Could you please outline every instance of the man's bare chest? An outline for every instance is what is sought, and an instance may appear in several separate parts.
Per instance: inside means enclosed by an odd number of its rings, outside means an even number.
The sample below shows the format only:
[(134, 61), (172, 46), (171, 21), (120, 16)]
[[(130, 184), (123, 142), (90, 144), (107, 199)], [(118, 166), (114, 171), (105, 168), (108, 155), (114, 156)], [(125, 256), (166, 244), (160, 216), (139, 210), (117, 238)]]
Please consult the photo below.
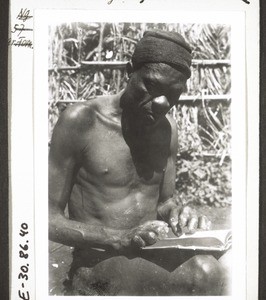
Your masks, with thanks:
[(145, 184), (154, 184), (159, 182), (166, 167), (167, 161), (169, 154), (169, 145), (161, 138), (156, 138), (148, 143), (139, 136), (139, 140), (134, 145), (130, 145), (126, 142), (122, 133), (121, 126), (113, 127), (103, 126), (102, 124), (98, 124), (88, 135), (87, 145), (82, 154), (82, 166), (88, 177), (92, 180), (100, 180), (103, 184), (120, 185), (136, 184), (141, 182)]

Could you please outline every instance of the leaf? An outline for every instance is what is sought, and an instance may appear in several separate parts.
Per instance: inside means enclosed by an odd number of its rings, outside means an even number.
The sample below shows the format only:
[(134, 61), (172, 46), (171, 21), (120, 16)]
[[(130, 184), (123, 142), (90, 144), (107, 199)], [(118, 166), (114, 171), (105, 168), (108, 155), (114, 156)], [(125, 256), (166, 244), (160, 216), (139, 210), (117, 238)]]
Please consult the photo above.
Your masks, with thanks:
[(206, 172), (200, 169), (198, 169), (192, 172), (199, 178), (202, 179), (206, 177)]

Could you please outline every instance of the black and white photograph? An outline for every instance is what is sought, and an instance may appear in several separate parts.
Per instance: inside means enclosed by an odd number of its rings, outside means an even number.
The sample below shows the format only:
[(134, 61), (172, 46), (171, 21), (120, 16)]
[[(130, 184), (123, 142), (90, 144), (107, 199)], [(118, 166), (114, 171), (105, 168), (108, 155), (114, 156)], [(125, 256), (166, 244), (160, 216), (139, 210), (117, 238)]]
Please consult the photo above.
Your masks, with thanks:
[(168, 296), (199, 295), (218, 296), (231, 294), (231, 245), (232, 241), (231, 222), (232, 193), (231, 180), (231, 27), (225, 24), (133, 23), (92, 23), (75, 22), (49, 26), (49, 67), (48, 71), (49, 87), (49, 133), (49, 283), (49, 295), (124, 296)]
[(84, 297), (176, 297), (180, 299), (234, 299), (253, 300), (257, 299), (258, 267), (258, 191), (257, 187), (258, 153), (258, 51), (258, 31), (255, 24), (256, 4), (233, 0), (228, 6), (218, 1), (199, 0), (200, 6), (180, 0), (151, 1), (137, 2), (124, 0), (104, 1), (77, 0), (75, 5), (70, 1), (61, 2), (23, 0), (23, 4), (12, 0), (9, 44), (12, 72), (10, 76), (11, 148), (10, 175), (12, 193), (10, 231), (11, 299), (80, 299)]

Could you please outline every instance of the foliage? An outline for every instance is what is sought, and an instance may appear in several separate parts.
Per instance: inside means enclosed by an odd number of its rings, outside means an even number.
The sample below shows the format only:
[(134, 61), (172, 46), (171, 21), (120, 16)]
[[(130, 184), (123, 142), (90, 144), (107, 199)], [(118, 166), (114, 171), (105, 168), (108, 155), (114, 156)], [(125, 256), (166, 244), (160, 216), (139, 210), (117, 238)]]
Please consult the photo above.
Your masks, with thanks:
[[(230, 28), (222, 24), (208, 24), (122, 23), (66, 23), (49, 27), (49, 67), (54, 69), (49, 74), (49, 138), (60, 113), (68, 105), (57, 101), (65, 101), (88, 100), (98, 95), (109, 94), (115, 94), (126, 86), (127, 76), (124, 70), (111, 70), (107, 68), (101, 69), (93, 68), (89, 70), (82, 69), (59, 72), (56, 70), (61, 67), (78, 67), (82, 61), (126, 61), (130, 60), (137, 42), (146, 30), (159, 28), (167, 30), (180, 32), (191, 46), (193, 58), (201, 60), (212, 59), (220, 60), (225, 59), (230, 60)], [(171, 112), (176, 120), (179, 134), (179, 142), (176, 185), (182, 201), (224, 205), (230, 203), (230, 165), (230, 143), (231, 139), (230, 112), (230, 104), (205, 100), (200, 103), (196, 101), (188, 105), (180, 104)], [(187, 91), (183, 94), (196, 97), (207, 95), (230, 94), (231, 87), (230, 72), (230, 67), (226, 66), (217, 67), (196, 66), (192, 68), (192, 75), (187, 84)], [(213, 158), (206, 161), (206, 153)]]
[[(197, 106), (179, 105), (177, 106), (176, 119), (178, 130), (178, 150), (179, 156), (176, 162), (177, 168), (176, 182), (177, 198), (183, 203), (195, 203), (213, 205), (217, 207), (231, 204), (231, 172), (230, 149), (230, 116), (228, 116), (228, 107), (219, 104), (201, 108)], [(216, 120), (218, 113), (221, 117)]]
[(230, 161), (224, 161), (222, 165), (214, 159), (199, 159), (195, 157), (192, 159), (185, 159), (181, 157), (177, 160), (177, 168), (176, 189), (178, 192), (177, 198), (183, 203), (196, 203), (214, 205), (217, 207), (223, 207), (231, 203), (231, 165)]

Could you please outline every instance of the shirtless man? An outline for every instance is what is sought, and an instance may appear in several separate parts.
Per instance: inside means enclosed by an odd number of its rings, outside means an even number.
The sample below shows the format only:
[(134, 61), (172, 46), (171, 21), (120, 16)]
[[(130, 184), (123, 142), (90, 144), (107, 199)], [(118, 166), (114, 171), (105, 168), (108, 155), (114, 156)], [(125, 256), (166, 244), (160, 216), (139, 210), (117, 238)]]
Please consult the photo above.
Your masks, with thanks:
[[(54, 129), (49, 156), (49, 238), (56, 242), (75, 247), (70, 275), (72, 282), (74, 294), (91, 295), (216, 295), (223, 293), (224, 281), (224, 269), (213, 256), (188, 254), (182, 255), (177, 252), (141, 250), (142, 246), (154, 244), (170, 227), (177, 236), (185, 229), (193, 233), (197, 228), (206, 229), (209, 225), (206, 217), (198, 217), (195, 211), (188, 207), (182, 207), (173, 196), (175, 188), (175, 165), (177, 149), (177, 131), (175, 123), (167, 113), (177, 102), (190, 75), (191, 50), (182, 37), (176, 33), (160, 31), (146, 32), (136, 48), (131, 61), (127, 66), (129, 80), (126, 89), (116, 95), (98, 97), (93, 100), (68, 107), (61, 115)], [(68, 204), (69, 218), (63, 213)]]

